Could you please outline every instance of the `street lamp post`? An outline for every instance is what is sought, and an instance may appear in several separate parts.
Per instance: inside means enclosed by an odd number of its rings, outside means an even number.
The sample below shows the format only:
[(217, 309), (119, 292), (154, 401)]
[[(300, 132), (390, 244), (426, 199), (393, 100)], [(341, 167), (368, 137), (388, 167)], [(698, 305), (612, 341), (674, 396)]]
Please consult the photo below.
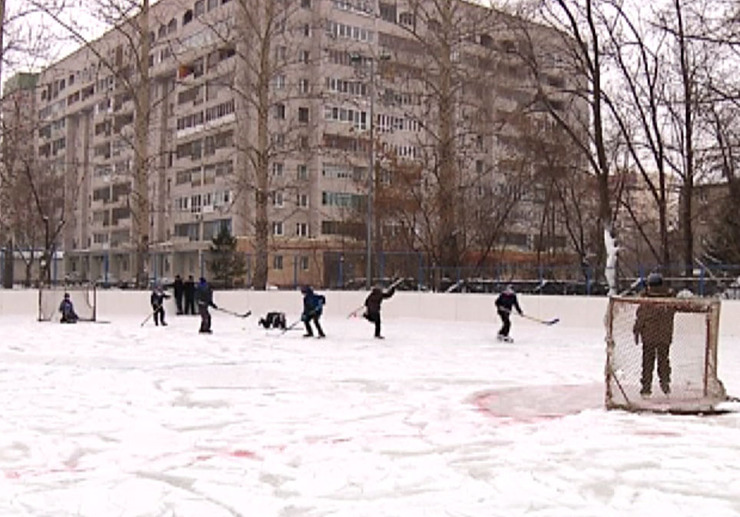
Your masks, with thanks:
[[(369, 168), (367, 181), (366, 234), (366, 288), (370, 289), (372, 285), (372, 261), (374, 202), (375, 172), (375, 96), (376, 70), (376, 58), (365, 58), (358, 54), (353, 54), (350, 58), (353, 63), (362, 65), (365, 61), (369, 62), (370, 69), (368, 94), (370, 98), (369, 121)], [(382, 53), (377, 59), (385, 61), (391, 57)]]

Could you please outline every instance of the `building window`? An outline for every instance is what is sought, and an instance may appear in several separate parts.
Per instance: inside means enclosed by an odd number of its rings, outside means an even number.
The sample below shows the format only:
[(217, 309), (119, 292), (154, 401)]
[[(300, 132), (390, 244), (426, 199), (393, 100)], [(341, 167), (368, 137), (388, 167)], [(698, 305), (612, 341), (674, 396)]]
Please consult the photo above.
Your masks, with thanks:
[(301, 0), (300, 4), (302, 8), (307, 8), (307, 9), (311, 7), (311, 0)]
[(273, 192), (273, 206), (276, 207), (283, 207), (284, 205), (283, 192)]
[(300, 79), (298, 84), (299, 86), (299, 93), (304, 94), (308, 94), (310, 90), (310, 84), (308, 80), (309, 79)]
[(193, 18), (193, 14), (192, 10), (187, 10), (184, 15), (182, 25), (186, 25), (190, 23), (191, 22)]
[(306, 37), (310, 37), (311, 33), (311, 28), (309, 24), (304, 24), (303, 29), (303, 35)]
[(279, 103), (274, 106), (274, 115), (276, 119), (284, 120), (286, 116), (286, 108), (284, 104), (280, 103)]
[(281, 222), (273, 222), (272, 225), (272, 234), (275, 236), (280, 236), (284, 235), (283, 230), (283, 223)]
[(299, 266), (301, 270), (306, 271), (309, 269), (309, 257), (307, 256), (300, 256), (299, 259)]
[(299, 122), (304, 123), (308, 123), (309, 121), (309, 108), (305, 107), (299, 107), (298, 112), (298, 118)]
[(275, 89), (280, 90), (281, 90), (285, 88), (286, 80), (285, 75), (279, 75), (275, 77)]
[(306, 64), (308, 64), (310, 60), (310, 52), (306, 50), (301, 50), (299, 55), (299, 59), (301, 63)]
[(272, 166), (272, 175), (275, 176), (282, 176), (284, 171), (284, 164), (281, 162), (274, 162)]
[(205, 4), (204, 0), (197, 0), (194, 6), (194, 14), (196, 17), (201, 15), (204, 14), (205, 10)]
[(304, 207), (302, 208), (308, 207), (308, 195), (304, 193), (299, 193), (297, 196), (297, 203), (299, 207)]
[(307, 223), (296, 223), (296, 236), (303, 237), (307, 237), (308, 235), (308, 227)]
[(283, 256), (281, 255), (274, 255), (273, 258), (273, 269), (278, 270), (282, 270), (283, 268)]
[(308, 179), (308, 172), (307, 165), (303, 164), (299, 164), (297, 167), (297, 179), (301, 180), (305, 180)]

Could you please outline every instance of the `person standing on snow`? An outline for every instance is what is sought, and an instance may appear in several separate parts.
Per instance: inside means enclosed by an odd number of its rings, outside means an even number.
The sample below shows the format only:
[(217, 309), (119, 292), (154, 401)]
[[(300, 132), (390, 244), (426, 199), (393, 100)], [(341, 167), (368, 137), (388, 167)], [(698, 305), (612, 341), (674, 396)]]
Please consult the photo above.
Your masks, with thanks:
[(512, 342), (513, 340), (509, 336), (511, 325), (510, 317), (513, 310), (515, 309), (520, 316), (524, 314), (519, 305), (517, 297), (512, 285), (508, 285), (504, 291), (499, 295), (495, 302), (495, 305), (499, 316), (502, 322), (502, 326), (498, 334), (498, 339), (502, 341)]
[(187, 280), (183, 284), (183, 291), (185, 303), (184, 310), (184, 314), (188, 315), (189, 314), (195, 315), (195, 300), (196, 288), (194, 280), (192, 275), (189, 275)]
[(324, 338), (325, 335), (319, 322), (325, 302), (325, 297), (314, 292), (310, 286), (304, 286), (300, 289), (303, 295), (303, 310), (301, 318), (305, 325), (306, 331), (305, 337), (313, 337), (313, 332), (311, 322), (315, 325), (319, 338)]
[[(661, 389), (665, 395), (670, 394), (670, 383), (671, 369), (669, 355), (674, 326), (675, 307), (648, 303), (638, 305), (633, 331), (636, 346), (642, 339), (642, 360), (641, 389), (640, 394), (644, 397), (651, 395), (652, 389), (653, 372), (657, 359), (657, 371)], [(646, 291), (641, 296), (648, 297), (672, 297), (674, 292), (664, 287), (662, 275), (654, 272), (648, 275)]]
[(380, 286), (374, 286), (365, 301), (366, 310), (362, 317), (375, 324), (375, 330), (374, 337), (378, 339), (384, 339), (381, 333), (381, 315), (380, 315), (382, 300), (392, 297), (395, 291), (395, 286), (392, 286), (388, 291), (384, 291)]
[(158, 285), (153, 290), (150, 297), (150, 302), (153, 313), (154, 322), (158, 327), (161, 321), (162, 326), (166, 326), (164, 304), (164, 300), (170, 297), (163, 290), (162, 286)]
[(176, 306), (176, 315), (183, 315), (183, 302), (184, 288), (184, 284), (180, 275), (179, 274), (175, 276), (175, 279), (172, 285), (174, 290), (174, 295)]
[(201, 319), (200, 333), (212, 333), (211, 326), (211, 316), (209, 310), (210, 307), (217, 309), (219, 309), (213, 301), (213, 292), (210, 286), (207, 282), (205, 278), (201, 277), (195, 294), (196, 294), (198, 308)]

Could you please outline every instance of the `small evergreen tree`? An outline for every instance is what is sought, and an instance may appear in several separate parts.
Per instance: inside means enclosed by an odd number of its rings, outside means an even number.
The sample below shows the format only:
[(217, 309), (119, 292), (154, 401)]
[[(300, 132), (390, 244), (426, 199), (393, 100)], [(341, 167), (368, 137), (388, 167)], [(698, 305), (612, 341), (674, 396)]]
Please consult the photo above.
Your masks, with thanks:
[(220, 230), (217, 236), (214, 237), (210, 246), (210, 253), (209, 268), (212, 273), (214, 283), (219, 286), (230, 288), (246, 274), (246, 260), (243, 254), (237, 252), (237, 239), (231, 235), (230, 230), (224, 226)]

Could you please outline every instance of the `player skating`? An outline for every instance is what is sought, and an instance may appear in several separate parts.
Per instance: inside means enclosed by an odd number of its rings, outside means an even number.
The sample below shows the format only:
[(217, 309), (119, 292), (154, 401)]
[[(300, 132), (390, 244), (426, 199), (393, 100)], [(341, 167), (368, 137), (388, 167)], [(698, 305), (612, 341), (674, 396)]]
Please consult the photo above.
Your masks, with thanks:
[(513, 310), (516, 310), (521, 317), (524, 314), (519, 305), (517, 297), (512, 285), (507, 285), (506, 289), (499, 295), (495, 302), (498, 314), (502, 322), (502, 326), (498, 334), (498, 338), (500, 341), (513, 342), (513, 340), (509, 335), (511, 327), (511, 322), (510, 318)]
[(313, 337), (313, 331), (310, 323), (312, 322), (316, 328), (319, 338), (324, 338), (325, 335), (319, 322), (325, 302), (325, 297), (314, 292), (310, 286), (304, 286), (300, 289), (303, 295), (303, 310), (301, 318), (305, 325), (306, 331), (305, 337)]
[(213, 293), (211, 288), (205, 278), (201, 277), (196, 291), (196, 295), (198, 308), (201, 319), (200, 333), (212, 333), (211, 326), (211, 316), (209, 310), (210, 307), (217, 309), (219, 309), (213, 301)]
[(374, 324), (374, 337), (378, 339), (384, 339), (381, 333), (381, 305), (384, 299), (392, 297), (399, 282), (394, 282), (387, 291), (378, 286), (373, 287), (370, 293), (365, 300), (365, 311), (363, 317)]
[(157, 284), (152, 291), (150, 298), (150, 302), (153, 313), (154, 322), (157, 327), (161, 323), (162, 326), (166, 326), (164, 304), (164, 300), (170, 297), (166, 294), (161, 286)]

